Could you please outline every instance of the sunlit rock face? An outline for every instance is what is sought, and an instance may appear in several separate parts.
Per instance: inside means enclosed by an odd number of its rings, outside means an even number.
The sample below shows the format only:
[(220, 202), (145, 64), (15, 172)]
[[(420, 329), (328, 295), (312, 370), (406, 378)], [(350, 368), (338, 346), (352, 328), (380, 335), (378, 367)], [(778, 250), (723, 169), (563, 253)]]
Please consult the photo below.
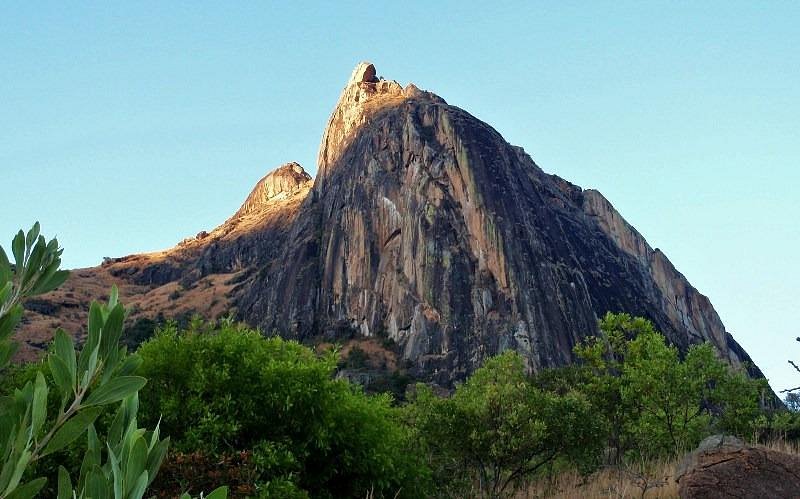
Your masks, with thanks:
[(421, 372), (444, 384), (459, 379), (479, 366), (487, 357), (510, 348), (522, 353), (530, 370), (571, 362), (573, 346), (585, 336), (597, 333), (597, 318), (610, 311), (647, 316), (680, 347), (708, 339), (735, 365), (749, 358), (726, 332), (711, 304), (679, 274), (660, 251), (652, 249), (597, 191), (583, 190), (555, 176), (545, 174), (522, 149), (509, 145), (493, 128), (433, 94), (376, 78), (373, 64), (362, 63), (354, 70), (329, 121), (320, 146), (318, 177), (293, 226), (278, 267), (272, 261), (238, 298), (240, 314), (265, 329), (301, 339), (320, 334), (333, 338), (351, 335), (388, 335), (401, 346), (403, 356)]
[[(165, 252), (109, 260), (102, 274), (129, 284), (130, 293), (147, 293), (147, 310), (168, 313), (172, 305), (160, 290), (178, 283), (188, 296), (200, 296), (207, 276), (225, 284), (224, 304), (250, 325), (291, 338), (340, 340), (356, 336), (387, 336), (397, 342), (399, 353), (415, 374), (448, 386), (478, 368), (486, 358), (508, 349), (520, 351), (530, 371), (573, 361), (573, 346), (587, 335), (597, 334), (597, 319), (609, 311), (646, 316), (680, 348), (708, 340), (735, 366), (750, 359), (728, 333), (707, 298), (694, 289), (658, 249), (652, 249), (599, 192), (581, 188), (541, 170), (521, 148), (509, 145), (492, 127), (430, 92), (379, 78), (373, 64), (361, 63), (354, 69), (329, 120), (320, 145), (317, 178), (313, 180), (298, 163), (288, 163), (261, 179), (236, 214), (212, 231), (187, 240)], [(197, 312), (203, 314), (203, 302), (197, 297)]]
[(302, 191), (305, 187), (309, 187), (313, 184), (311, 176), (296, 161), (284, 165), (267, 175), (258, 182), (240, 209), (234, 217), (243, 217), (259, 211), (275, 201), (282, 201)]

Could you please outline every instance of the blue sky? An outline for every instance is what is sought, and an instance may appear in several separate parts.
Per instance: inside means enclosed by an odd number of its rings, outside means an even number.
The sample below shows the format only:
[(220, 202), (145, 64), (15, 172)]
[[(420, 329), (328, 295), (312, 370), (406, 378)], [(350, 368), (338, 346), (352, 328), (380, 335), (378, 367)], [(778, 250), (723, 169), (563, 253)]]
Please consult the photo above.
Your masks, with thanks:
[(512, 143), (523, 146), (542, 167), (582, 186), (600, 189), (654, 247), (660, 247), (697, 288), (709, 296), (725, 323), (779, 389), (800, 384), (785, 360), (800, 357), (797, 320), (800, 269), (795, 255), (800, 244), (798, 188), (800, 184), (800, 2), (490, 2), (346, 2), (292, 3), (196, 2), (0, 3), (0, 240), (6, 247), (14, 231), (39, 219), (46, 234), (58, 234), (68, 267), (93, 266), (103, 258), (168, 247), (185, 237), (215, 226), (232, 214), (261, 175), (286, 161), (298, 161), (313, 173), (321, 131), (352, 68), (360, 59), (375, 62), (379, 75), (431, 90), (494, 126)]

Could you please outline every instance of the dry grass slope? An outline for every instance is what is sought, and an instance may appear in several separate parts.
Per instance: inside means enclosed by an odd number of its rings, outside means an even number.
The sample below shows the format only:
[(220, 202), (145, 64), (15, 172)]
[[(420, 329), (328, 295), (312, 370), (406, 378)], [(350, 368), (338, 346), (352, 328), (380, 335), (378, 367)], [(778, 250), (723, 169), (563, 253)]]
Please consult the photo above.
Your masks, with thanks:
[[(536, 498), (571, 499), (601, 498), (616, 499), (656, 499), (679, 498), (678, 485), (673, 478), (683, 458), (681, 457), (672, 461), (647, 464), (648, 472), (644, 473), (614, 468), (605, 468), (589, 476), (585, 477), (574, 471), (557, 474), (550, 479), (541, 479), (516, 495), (516, 499), (532, 499)], [(782, 440), (776, 440), (765, 444), (766, 448), (800, 456), (800, 445)]]

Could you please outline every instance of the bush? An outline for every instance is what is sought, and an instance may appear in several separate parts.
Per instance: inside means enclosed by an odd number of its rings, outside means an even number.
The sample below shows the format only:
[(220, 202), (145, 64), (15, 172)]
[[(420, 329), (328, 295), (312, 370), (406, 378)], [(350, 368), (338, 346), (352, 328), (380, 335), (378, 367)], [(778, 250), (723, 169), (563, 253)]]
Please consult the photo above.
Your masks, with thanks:
[(175, 450), (187, 453), (201, 452), (214, 457), (246, 452), (252, 455), (259, 494), (277, 497), (293, 486), (315, 497), (364, 497), (371, 489), (379, 497), (420, 497), (427, 482), (425, 469), (409, 450), (408, 433), (399, 422), (389, 396), (369, 397), (347, 383), (332, 379), (337, 357), (332, 353), (319, 357), (306, 347), (278, 338), (265, 338), (257, 332), (226, 322), (215, 329), (202, 332), (179, 331), (175, 325), (168, 325), (140, 347), (139, 354), (143, 360), (139, 373), (151, 380), (142, 392), (143, 422), (156, 422), (160, 415), (162, 428), (172, 436)]
[(457, 498), (473, 493), (476, 484), (481, 497), (500, 497), (513, 492), (515, 488), (542, 468), (560, 458), (579, 464), (591, 462), (601, 449), (603, 433), (586, 398), (576, 392), (560, 395), (542, 391), (532, 385), (525, 374), (521, 358), (515, 353), (507, 353), (489, 360), (462, 385), (458, 386), (452, 398), (438, 398), (426, 385), (418, 385), (413, 402), (406, 408), (408, 420), (416, 429), (443, 493)]
[[(137, 427), (138, 392), (147, 380), (131, 375), (138, 365), (138, 357), (129, 355), (119, 344), (125, 312), (113, 288), (107, 306), (93, 301), (90, 307), (86, 341), (78, 352), (71, 337), (60, 329), (56, 330), (46, 362), (17, 372), (19, 379), (7, 379), (3, 381), (26, 381), (0, 400), (0, 455), (3, 459), (0, 474), (0, 498), (30, 498), (40, 493), (49, 481), (47, 476), (34, 478), (37, 466), (44, 468), (46, 457), (61, 453), (82, 436), (86, 438), (85, 452), (78, 472), (59, 466), (57, 473), (57, 494), (59, 498), (107, 497), (112, 496), (140, 499), (156, 475), (168, 447), (168, 439), (160, 440), (158, 425), (151, 433)], [(19, 230), (11, 245), (15, 264), (11, 264), (5, 251), (0, 246), (0, 370), (6, 366), (17, 345), (8, 339), (24, 314), (22, 303), (30, 297), (52, 291), (66, 280), (68, 272), (59, 270), (61, 250), (56, 239), (46, 242), (38, 223), (26, 234)], [(110, 404), (120, 404), (101, 444), (94, 423)]]
[(618, 462), (626, 456), (636, 459), (674, 456), (697, 445), (703, 437), (718, 431), (748, 437), (759, 414), (759, 396), (766, 387), (764, 380), (750, 379), (745, 372), (737, 372), (717, 356), (715, 349), (708, 343), (691, 346), (682, 360), (676, 347), (667, 345), (665, 338), (647, 320), (622, 314), (607, 314), (600, 324), (603, 335), (598, 338), (591, 338), (574, 350), (583, 362), (583, 371), (573, 378), (576, 388), (587, 395), (609, 427), (608, 446), (614, 450), (612, 461)]

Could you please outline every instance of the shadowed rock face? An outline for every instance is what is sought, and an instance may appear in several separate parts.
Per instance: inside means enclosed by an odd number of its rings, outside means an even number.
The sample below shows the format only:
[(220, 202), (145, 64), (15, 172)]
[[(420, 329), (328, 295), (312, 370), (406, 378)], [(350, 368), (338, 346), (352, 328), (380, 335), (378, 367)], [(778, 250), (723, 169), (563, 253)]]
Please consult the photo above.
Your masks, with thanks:
[(371, 64), (358, 65), (333, 112), (320, 147), (319, 172), (310, 197), (305, 200), (278, 268), (271, 262), (261, 262), (271, 268), (242, 289), (237, 301), (241, 315), (265, 329), (301, 339), (321, 333), (334, 337), (345, 334), (388, 335), (402, 347), (403, 356), (423, 372), (446, 384), (477, 368), (486, 357), (510, 348), (522, 352), (530, 369), (560, 365), (572, 361), (572, 347), (586, 335), (597, 333), (597, 318), (611, 310), (649, 317), (680, 348), (708, 339), (735, 365), (750, 359), (727, 333), (708, 299), (691, 286), (659, 250), (653, 250), (598, 191), (583, 190), (555, 176), (545, 174), (522, 149), (510, 145), (488, 125), (430, 93), (375, 79)]
[(136, 256), (110, 262), (109, 273), (142, 285), (160, 286), (176, 280), (192, 283), (206, 275), (238, 272), (237, 285), (228, 295), (240, 318), (267, 331), (302, 340), (321, 335), (332, 337), (387, 335), (396, 341), (409, 364), (419, 373), (445, 385), (462, 378), (490, 356), (510, 348), (522, 353), (530, 370), (570, 363), (574, 344), (597, 331), (597, 318), (610, 310), (648, 317), (680, 348), (708, 339), (734, 366), (750, 359), (727, 332), (707, 298), (694, 289), (659, 250), (651, 248), (599, 192), (580, 188), (556, 176), (544, 173), (522, 149), (509, 145), (493, 128), (431, 93), (377, 78), (374, 66), (364, 62), (354, 70), (330, 118), (320, 146), (317, 178), (313, 182), (298, 164), (287, 164), (261, 180), (237, 214), (211, 233), (185, 241), (156, 262), (132, 263)]

